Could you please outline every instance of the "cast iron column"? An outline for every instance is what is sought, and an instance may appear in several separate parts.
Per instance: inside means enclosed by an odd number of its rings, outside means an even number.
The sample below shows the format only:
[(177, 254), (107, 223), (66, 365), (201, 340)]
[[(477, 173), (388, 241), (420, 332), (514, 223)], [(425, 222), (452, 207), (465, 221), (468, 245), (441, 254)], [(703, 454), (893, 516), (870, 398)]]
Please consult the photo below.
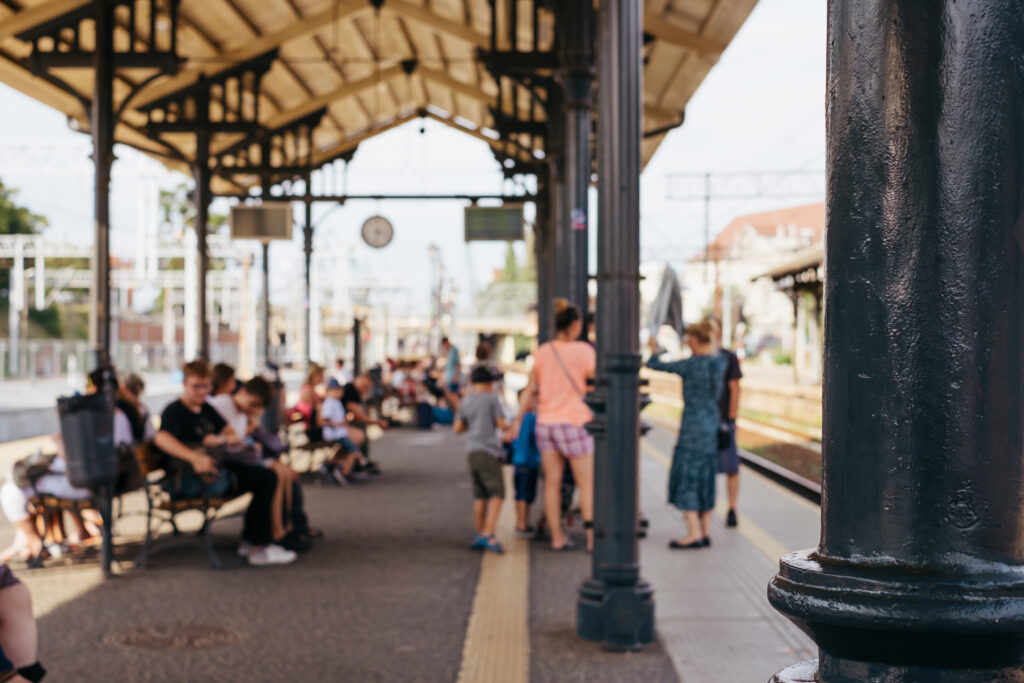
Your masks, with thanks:
[(603, 391), (603, 405), (595, 400), (595, 498), (593, 575), (579, 590), (577, 629), (580, 636), (614, 650), (632, 650), (654, 641), (654, 607), (651, 587), (640, 579), (638, 549), (639, 367), (639, 182), (641, 147), (641, 95), (642, 0), (603, 0), (600, 7), (598, 181), (600, 208), (598, 219), (599, 260), (598, 361), (597, 389)]
[[(207, 312), (207, 276), (209, 268), (209, 252), (207, 242), (209, 205), (211, 201), (211, 173), (209, 163), (209, 155), (210, 135), (208, 130), (199, 130), (196, 135), (196, 160), (194, 168), (195, 179), (194, 201), (196, 212), (195, 225), (198, 253), (198, 264), (197, 273), (198, 281), (197, 292), (198, 334), (199, 357), (212, 361), (210, 354), (210, 337)], [(198, 95), (197, 100), (197, 107), (210, 107), (205, 95)]]
[(264, 241), (261, 243), (262, 253), (262, 282), (263, 294), (261, 310), (261, 324), (262, 344), (263, 366), (271, 361), (270, 319), (271, 307), (269, 295), (269, 241)]
[[(591, 124), (591, 83), (593, 76), (594, 13), (592, 0), (573, 0), (564, 4), (562, 11), (561, 34), (564, 46), (561, 56), (564, 72), (562, 79), (564, 98), (565, 135), (564, 176), (564, 204), (561, 208), (565, 266), (568, 271), (566, 296), (585, 314), (589, 309), (589, 266), (588, 205), (592, 158), (590, 142)], [(583, 337), (588, 332), (584, 326)]]
[(311, 261), (313, 247), (313, 234), (311, 193), (309, 176), (306, 178), (306, 196), (304, 204), (305, 212), (304, 216), (305, 220), (303, 229), (304, 249), (304, 289), (305, 293), (304, 314), (304, 352), (306, 364), (310, 363), (311, 353)]
[(953, 0), (833, 0), (829, 6), (826, 280), (822, 533), (818, 549), (786, 555), (768, 590), (770, 601), (816, 641), (821, 659), (786, 669), (774, 681), (932, 683), (1024, 680), (1024, 342), (1024, 64), (1024, 13), (1018, 0), (966, 3)]
[(535, 254), (537, 281), (537, 310), (538, 344), (542, 344), (553, 338), (554, 263), (555, 259), (553, 227), (552, 222), (546, 168), (538, 172), (538, 199), (536, 205), (535, 238)]
[(363, 370), (362, 365), (362, 321), (359, 317), (354, 317), (352, 330), (353, 338), (353, 376), (361, 375)]
[(110, 271), (109, 244), (109, 200), (111, 169), (113, 154), (114, 111), (113, 107), (114, 51), (113, 39), (114, 25), (114, 5), (104, 0), (95, 0), (95, 30), (96, 42), (93, 55), (93, 65), (95, 80), (90, 122), (93, 140), (93, 157), (95, 169), (95, 196), (94, 251), (92, 305), (90, 312), (90, 343), (96, 355), (97, 367), (108, 364), (111, 350)]

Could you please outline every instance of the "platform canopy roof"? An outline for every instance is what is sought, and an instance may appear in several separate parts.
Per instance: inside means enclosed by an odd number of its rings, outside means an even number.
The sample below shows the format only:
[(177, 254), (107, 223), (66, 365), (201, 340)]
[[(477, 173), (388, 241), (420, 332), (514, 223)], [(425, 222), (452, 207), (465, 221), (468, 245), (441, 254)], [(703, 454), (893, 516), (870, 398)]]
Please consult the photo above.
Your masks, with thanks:
[[(157, 76), (132, 99), (115, 133), (115, 139), (158, 156), (169, 166), (186, 172), (195, 155), (195, 135), (166, 133), (160, 143), (145, 134), (146, 115), (139, 109), (217, 72), (277, 50), (277, 57), (261, 82), (260, 123), (271, 129), (327, 107), (313, 138), (313, 160), (318, 166), (354, 149), (360, 142), (424, 114), (482, 140), (504, 154), (542, 157), (542, 144), (536, 135), (520, 135), (512, 145), (499, 139), (492, 111), (498, 101), (498, 86), (480, 59), (480, 51), (492, 48), (490, 0), (313, 0), (180, 0), (177, 53), (184, 61), (177, 74)], [(643, 163), (648, 161), (672, 125), (680, 122), (687, 103), (756, 4), (756, 0), (647, 0), (645, 4), (644, 142)], [(75, 92), (33, 74), (27, 61), (33, 46), (18, 38), (89, 4), (91, 0), (0, 0), (0, 80), (67, 115), (72, 126), (85, 130), (89, 125), (84, 105), (94, 88), (91, 68), (62, 68), (53, 73)], [(550, 10), (542, 10), (538, 22), (520, 21), (515, 48), (549, 50), (554, 43), (554, 19)], [(129, 41), (128, 22), (136, 21), (135, 41), (151, 40), (145, 1), (131, 15), (128, 1), (117, 9), (115, 48), (123, 50)], [(115, 104), (153, 73), (150, 69), (119, 69), (114, 87)], [(506, 110), (521, 120), (544, 117), (531, 109), (530, 98), (510, 91), (502, 96)], [(500, 22), (507, 19), (508, 1), (518, 2), (520, 17), (532, 14), (533, 0), (498, 0)], [(215, 151), (239, 143), (240, 134), (221, 134), (211, 142)], [(83, 47), (93, 43), (91, 22), (81, 23)], [(258, 184), (257, 177), (234, 179), (236, 188)], [(167, 20), (153, 22), (157, 35), (170, 29)], [(511, 40), (499, 38), (498, 50), (509, 50)]]

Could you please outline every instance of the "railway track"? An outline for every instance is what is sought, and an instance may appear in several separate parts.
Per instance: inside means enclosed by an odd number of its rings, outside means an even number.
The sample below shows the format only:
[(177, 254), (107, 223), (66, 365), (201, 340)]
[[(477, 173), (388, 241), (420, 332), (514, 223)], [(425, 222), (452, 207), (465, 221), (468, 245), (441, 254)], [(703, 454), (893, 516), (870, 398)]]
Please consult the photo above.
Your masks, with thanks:
[[(766, 420), (742, 415), (737, 422), (741, 443), (745, 434), (753, 433), (774, 443), (785, 444), (786, 448), (806, 453), (807, 458), (820, 462), (821, 453), (820, 434), (804, 428), (796, 428), (775, 420)], [(770, 459), (740, 447), (739, 452), (743, 464), (787, 489), (816, 504), (821, 504), (821, 487), (819, 483)], [(682, 403), (677, 394), (670, 394), (658, 391), (660, 387), (652, 386), (649, 394), (654, 403), (676, 408), (681, 407)], [(647, 416), (651, 421), (664, 428), (674, 432), (678, 425), (661, 416)]]

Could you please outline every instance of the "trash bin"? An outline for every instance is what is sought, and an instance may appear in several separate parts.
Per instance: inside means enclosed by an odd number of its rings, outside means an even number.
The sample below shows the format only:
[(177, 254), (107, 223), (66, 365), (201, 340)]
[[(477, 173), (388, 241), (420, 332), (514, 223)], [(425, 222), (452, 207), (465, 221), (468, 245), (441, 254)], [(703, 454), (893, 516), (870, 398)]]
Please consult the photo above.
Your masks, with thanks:
[(94, 489), (115, 485), (119, 473), (118, 456), (113, 443), (114, 391), (109, 385), (93, 395), (62, 397), (57, 401), (68, 476), (71, 484), (77, 487)]

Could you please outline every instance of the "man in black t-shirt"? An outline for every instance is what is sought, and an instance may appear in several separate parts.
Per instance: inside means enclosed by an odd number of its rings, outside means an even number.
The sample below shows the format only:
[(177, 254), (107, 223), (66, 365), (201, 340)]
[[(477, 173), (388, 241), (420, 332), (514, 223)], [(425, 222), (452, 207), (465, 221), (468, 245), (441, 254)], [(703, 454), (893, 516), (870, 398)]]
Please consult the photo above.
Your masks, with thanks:
[(726, 359), (726, 367), (724, 387), (719, 403), (721, 429), (729, 433), (729, 445), (719, 451), (718, 472), (727, 475), (727, 492), (729, 503), (729, 509), (726, 520), (727, 526), (734, 527), (738, 525), (736, 510), (739, 488), (739, 468), (740, 462), (736, 438), (736, 421), (738, 413), (740, 392), (739, 381), (742, 377), (739, 359), (734, 352), (721, 347), (721, 325), (716, 318), (708, 318), (715, 333), (715, 342), (719, 347), (719, 351)]
[(181, 398), (168, 405), (162, 413), (160, 428), (153, 442), (164, 455), (182, 462), (179, 474), (168, 478), (168, 493), (177, 498), (224, 497), (231, 491), (238, 493), (252, 492), (253, 496), (246, 512), (240, 552), (253, 565), (287, 564), (295, 560), (295, 553), (274, 544), (271, 529), (271, 513), (277, 482), (274, 472), (264, 467), (231, 463), (221, 466), (206, 450), (242, 445), (242, 439), (206, 401), (212, 384), (210, 367), (203, 361), (193, 361), (183, 367), (183, 392)]
[[(373, 390), (373, 382), (368, 375), (364, 374), (354, 377), (354, 381), (344, 386), (341, 401), (348, 415), (349, 429), (355, 428), (365, 431), (367, 426), (374, 425), (386, 430), (389, 426), (388, 420), (372, 418), (367, 409), (365, 400), (367, 395)], [(363, 461), (356, 466), (357, 470), (373, 474), (380, 474), (380, 469), (369, 457), (369, 438), (364, 438), (361, 446), (364, 456)]]

